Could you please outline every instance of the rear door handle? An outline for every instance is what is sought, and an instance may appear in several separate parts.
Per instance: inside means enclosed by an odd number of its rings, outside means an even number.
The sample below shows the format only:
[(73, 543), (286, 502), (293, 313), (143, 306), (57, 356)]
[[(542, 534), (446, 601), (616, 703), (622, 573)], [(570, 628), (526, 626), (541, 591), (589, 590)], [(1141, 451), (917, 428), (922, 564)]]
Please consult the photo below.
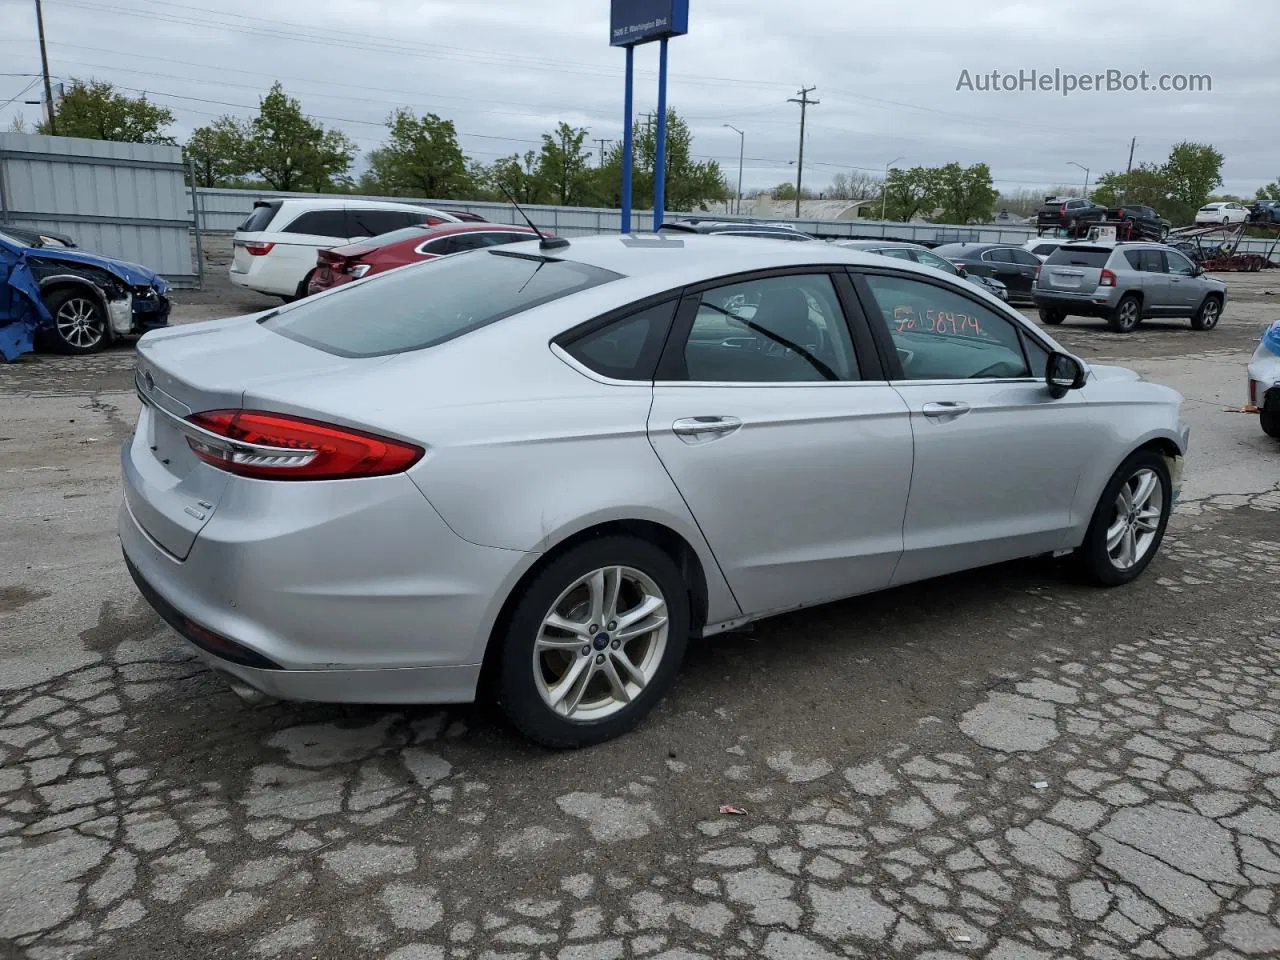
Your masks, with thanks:
[(925, 417), (943, 422), (955, 419), (969, 412), (970, 408), (967, 403), (950, 401), (924, 403), (922, 407), (922, 412)]
[(738, 418), (725, 416), (701, 416), (675, 420), (672, 427), (674, 433), (687, 444), (705, 443), (731, 434), (739, 429), (742, 424)]

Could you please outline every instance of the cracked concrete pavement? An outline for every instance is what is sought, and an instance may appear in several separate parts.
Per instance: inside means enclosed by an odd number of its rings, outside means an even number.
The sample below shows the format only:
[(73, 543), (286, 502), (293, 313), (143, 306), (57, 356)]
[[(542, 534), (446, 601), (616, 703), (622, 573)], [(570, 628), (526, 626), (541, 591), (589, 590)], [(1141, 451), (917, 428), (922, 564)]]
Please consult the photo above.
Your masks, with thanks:
[(1243, 958), (1280, 956), (1280, 615), (1280, 446), (1262, 436), (1255, 418), (1236, 413), (1250, 339), (1275, 312), (1261, 290), (1280, 285), (1267, 274), (1232, 279), (1233, 301), (1218, 332), (1195, 335), (1170, 322), (1122, 339), (1083, 321), (1053, 331), (1089, 359), (1124, 363), (1183, 391), (1194, 436), (1185, 493), (1159, 558), (1137, 585), (1107, 592), (1076, 585), (1050, 560), (1010, 564), (813, 610), (695, 645), (673, 695), (636, 734), (592, 751), (553, 755), (520, 742), (483, 707), (390, 709), (293, 704), (243, 707), (148, 610), (123, 571), (114, 534), (117, 448), (135, 417), (128, 348), (86, 359), (44, 357), (0, 370), (0, 954), (0, 958), (369, 957), (387, 960), (826, 958)]

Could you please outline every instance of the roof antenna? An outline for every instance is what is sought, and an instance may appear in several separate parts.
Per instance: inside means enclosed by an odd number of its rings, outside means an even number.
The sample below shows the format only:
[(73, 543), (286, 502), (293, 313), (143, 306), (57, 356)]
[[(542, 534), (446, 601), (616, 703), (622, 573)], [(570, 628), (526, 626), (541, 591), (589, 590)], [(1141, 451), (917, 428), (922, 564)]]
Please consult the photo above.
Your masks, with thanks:
[(542, 233), (527, 214), (517, 203), (512, 195), (503, 184), (499, 183), (497, 185), (515, 209), (539, 238), (540, 242), (539, 247), (543, 250), (558, 249), (570, 246), (569, 240), (562, 238), (551, 238)]

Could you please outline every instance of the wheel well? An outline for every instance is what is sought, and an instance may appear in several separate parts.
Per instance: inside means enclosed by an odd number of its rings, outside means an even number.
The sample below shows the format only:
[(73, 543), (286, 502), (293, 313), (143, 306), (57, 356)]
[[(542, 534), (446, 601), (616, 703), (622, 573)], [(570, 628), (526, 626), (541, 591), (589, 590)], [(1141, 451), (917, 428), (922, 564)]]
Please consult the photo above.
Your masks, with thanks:
[(1145, 301), (1141, 290), (1127, 290), (1122, 294), (1121, 299), (1127, 297), (1131, 297), (1138, 301), (1140, 305)]
[(545, 552), (521, 577), (511, 590), (496, 619), (486, 648), (481, 683), (485, 685), (495, 666), (500, 643), (495, 642), (505, 630), (516, 605), (527, 584), (553, 561), (567, 551), (583, 543), (606, 536), (631, 536), (656, 544), (679, 566), (689, 591), (691, 634), (696, 636), (707, 621), (708, 589), (704, 570), (696, 552), (684, 537), (663, 524), (640, 520), (618, 520), (591, 526), (561, 541)]
[(63, 290), (73, 290), (77, 292), (88, 292), (98, 304), (105, 309), (105, 303), (103, 294), (92, 282), (86, 279), (66, 278), (58, 278), (41, 287), (42, 296), (48, 298)]
[(1151, 450), (1159, 453), (1166, 458), (1177, 458), (1183, 455), (1177, 444), (1167, 438), (1160, 437), (1148, 441), (1140, 446), (1135, 452), (1145, 450)]

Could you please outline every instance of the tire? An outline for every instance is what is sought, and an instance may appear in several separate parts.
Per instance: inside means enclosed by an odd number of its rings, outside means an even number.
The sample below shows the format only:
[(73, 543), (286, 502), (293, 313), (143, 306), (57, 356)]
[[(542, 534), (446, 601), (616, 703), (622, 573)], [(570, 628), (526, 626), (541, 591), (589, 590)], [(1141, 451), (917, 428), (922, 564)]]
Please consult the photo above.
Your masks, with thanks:
[[(1096, 507), (1086, 536), (1076, 555), (1078, 569), (1090, 582), (1109, 587), (1130, 583), (1142, 574), (1156, 554), (1162, 542), (1172, 507), (1172, 488), (1169, 468), (1163, 456), (1154, 450), (1145, 449), (1134, 452), (1118, 468), (1106, 486)], [(1160, 489), (1151, 491), (1144, 502), (1135, 505), (1129, 515), (1121, 516), (1121, 488), (1128, 490), (1131, 498), (1135, 490), (1142, 491), (1147, 476), (1155, 477)], [(1131, 530), (1134, 536), (1132, 547), (1136, 558), (1132, 563), (1125, 563), (1126, 541)], [(1109, 538), (1114, 538), (1119, 526), (1120, 540), (1109, 548)]]
[(1067, 315), (1065, 309), (1058, 307), (1041, 307), (1038, 312), (1040, 320), (1047, 325), (1059, 325), (1063, 323)]
[(315, 272), (314, 268), (306, 273), (298, 285), (293, 300), (299, 300), (309, 296), (309, 284)]
[(1271, 410), (1273, 411), (1260, 411), (1260, 421), (1263, 432), (1268, 436), (1275, 439), (1280, 439), (1280, 411)]
[[(670, 689), (682, 662), (690, 630), (690, 602), (687, 587), (678, 565), (654, 543), (634, 537), (610, 536), (577, 545), (553, 560), (527, 584), (506, 623), (495, 673), (498, 704), (512, 724), (528, 738), (544, 746), (558, 749), (586, 747), (618, 737), (637, 726)], [(653, 628), (621, 642), (613, 633), (629, 614), (657, 600), (666, 606), (665, 622), (655, 613), (640, 619), (639, 625)], [(594, 575), (603, 599), (600, 605), (608, 613), (607, 595), (618, 581), (616, 605), (624, 612), (612, 619), (602, 613), (600, 624), (590, 623)], [(547, 626), (554, 615), (567, 627)], [(548, 640), (555, 646), (538, 650)], [(630, 700), (617, 695), (620, 688)]]
[(1225, 225), (1229, 225), (1231, 221), (1229, 217), (1224, 217), (1222, 220), (1222, 225), (1227, 226)]
[(1198, 331), (1211, 331), (1218, 325), (1222, 307), (1221, 301), (1217, 296), (1211, 295), (1206, 297), (1191, 319), (1191, 327)]
[(48, 298), (47, 307), (55, 320), (49, 334), (51, 342), (61, 352), (74, 355), (88, 355), (105, 349), (111, 339), (107, 314), (101, 302), (95, 296), (76, 287), (71, 287), (56, 291)]
[(1141, 318), (1141, 303), (1139, 298), (1133, 294), (1125, 294), (1117, 304), (1108, 318), (1108, 325), (1113, 332), (1122, 333), (1131, 333), (1138, 325)]
[(1170, 231), (1170, 227), (1163, 225), (1161, 225), (1159, 229), (1160, 235), (1160, 241), (1163, 242), (1167, 241)]

